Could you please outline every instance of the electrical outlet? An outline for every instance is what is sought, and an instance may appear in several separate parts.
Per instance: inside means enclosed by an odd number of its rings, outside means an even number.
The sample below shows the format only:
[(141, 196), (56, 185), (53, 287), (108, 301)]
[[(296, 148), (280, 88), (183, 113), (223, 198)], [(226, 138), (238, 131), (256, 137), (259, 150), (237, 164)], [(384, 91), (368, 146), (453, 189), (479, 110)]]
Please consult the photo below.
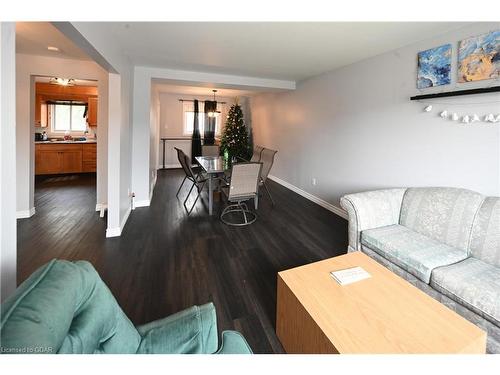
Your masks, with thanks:
[(316, 178), (312, 178), (311, 180), (311, 184), (314, 186), (318, 185), (317, 184), (317, 182)]

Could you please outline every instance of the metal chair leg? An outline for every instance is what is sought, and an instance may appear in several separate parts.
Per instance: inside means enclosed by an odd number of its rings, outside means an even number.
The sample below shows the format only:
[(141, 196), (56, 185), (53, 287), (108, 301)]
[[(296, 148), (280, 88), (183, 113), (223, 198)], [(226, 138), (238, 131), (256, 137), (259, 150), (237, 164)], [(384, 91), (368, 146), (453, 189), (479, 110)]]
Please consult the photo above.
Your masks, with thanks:
[(272, 203), (272, 207), (273, 205), (274, 207), (275, 203), (269, 190), (265, 182), (263, 182), (263, 185)]
[(196, 183), (193, 182), (193, 184), (190, 189), (183, 203), (187, 210), (186, 204), (189, 197), (190, 196), (193, 189), (196, 184)]
[(182, 187), (184, 183), (187, 178), (187, 176), (184, 176), (184, 178), (176, 194), (176, 196), (177, 198), (179, 194)]
[[(189, 210), (187, 208), (185, 204), (186, 211), (187, 209), (188, 211), (188, 215), (190, 215), (200, 196), (206, 183), (206, 181), (204, 181), (201, 185), (201, 186), (198, 191), (197, 195), (194, 202)], [(199, 187), (196, 183), (192, 186), (197, 185), (197, 189)], [(192, 190), (191, 188), (190, 193)]]

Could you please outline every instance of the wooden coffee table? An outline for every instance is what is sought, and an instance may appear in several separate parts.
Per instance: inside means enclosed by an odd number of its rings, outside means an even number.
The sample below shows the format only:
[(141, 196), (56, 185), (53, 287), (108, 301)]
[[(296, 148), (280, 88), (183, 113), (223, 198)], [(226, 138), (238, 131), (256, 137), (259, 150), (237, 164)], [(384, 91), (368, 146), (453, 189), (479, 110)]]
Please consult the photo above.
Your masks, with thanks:
[[(361, 252), (355, 252), (284, 271), (278, 273), (276, 333), (287, 353), (486, 353), (486, 333), (471, 323), (404, 280)], [(361, 265), (372, 277), (352, 284), (341, 286), (330, 276), (330, 271), (348, 268)]]

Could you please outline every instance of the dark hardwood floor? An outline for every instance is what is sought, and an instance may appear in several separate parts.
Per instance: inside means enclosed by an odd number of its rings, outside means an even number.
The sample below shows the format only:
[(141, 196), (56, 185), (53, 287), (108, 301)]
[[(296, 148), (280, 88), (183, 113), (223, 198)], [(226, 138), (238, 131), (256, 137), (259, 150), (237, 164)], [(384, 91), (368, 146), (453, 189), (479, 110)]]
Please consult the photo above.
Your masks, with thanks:
[[(276, 183), (269, 181), (269, 186), (277, 205), (273, 208), (265, 194), (261, 199), (256, 222), (248, 227), (240, 228), (229, 227), (221, 223), (217, 215), (209, 218), (206, 208), (207, 194), (188, 217), (181, 203), (189, 188), (182, 189), (179, 200), (174, 196), (183, 176), (181, 170), (159, 171), (158, 181), (150, 207), (138, 208), (132, 212), (121, 237), (105, 239), (106, 222), (95, 210), (95, 175), (79, 175), (62, 178), (37, 179), (35, 196), (36, 216), (18, 221), (18, 282), (22, 282), (36, 269), (53, 258), (90, 261), (110, 288), (118, 302), (135, 325), (163, 317), (193, 305), (213, 301), (217, 310), (219, 331), (234, 328), (244, 334), (255, 353), (281, 353), (283, 350), (275, 334), (276, 272), (345, 253), (347, 246), (347, 221), (322, 208)], [(215, 213), (223, 206), (216, 198)]]

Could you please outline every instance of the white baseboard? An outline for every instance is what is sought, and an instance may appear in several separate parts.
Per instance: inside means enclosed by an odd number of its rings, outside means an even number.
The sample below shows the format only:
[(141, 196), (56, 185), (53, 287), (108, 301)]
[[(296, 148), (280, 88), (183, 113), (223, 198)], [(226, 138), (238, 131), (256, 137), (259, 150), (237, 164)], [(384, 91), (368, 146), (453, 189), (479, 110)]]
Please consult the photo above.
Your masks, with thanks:
[(150, 206), (150, 199), (146, 199), (144, 200), (134, 200), (134, 209), (138, 207), (145, 207)]
[(107, 228), (106, 231), (106, 236), (107, 238), (120, 236), (121, 234), (121, 229), (118, 227), (114, 228)]
[(163, 167), (166, 169), (179, 169), (183, 167), (178, 163), (176, 164), (167, 164)]
[(101, 211), (101, 209), (107, 209), (107, 204), (103, 203), (97, 203), (96, 206), (96, 211)]
[(332, 212), (341, 217), (347, 220), (348, 216), (347, 212), (341, 208), (330, 203), (301, 189), (273, 175), (269, 175), (268, 178), (300, 195), (313, 202)]
[(35, 213), (35, 207), (33, 207), (28, 210), (17, 211), (16, 214), (16, 218), (19, 219), (28, 218), (32, 217)]
[(120, 236), (127, 221), (131, 212), (131, 208), (129, 207), (120, 224), (120, 227), (111, 228), (107, 228), (106, 231), (106, 236), (107, 238)]

